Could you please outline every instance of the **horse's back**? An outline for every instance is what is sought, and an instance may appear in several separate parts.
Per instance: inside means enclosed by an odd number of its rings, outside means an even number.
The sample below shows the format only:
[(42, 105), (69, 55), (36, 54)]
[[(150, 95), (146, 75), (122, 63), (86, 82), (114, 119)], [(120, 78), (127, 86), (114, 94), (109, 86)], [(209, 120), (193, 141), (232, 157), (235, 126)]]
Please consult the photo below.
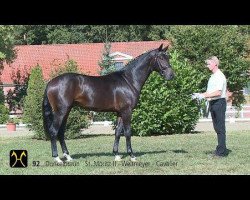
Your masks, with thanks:
[(91, 110), (101, 111), (106, 110), (110, 110), (114, 111), (118, 110), (126, 104), (127, 104), (124, 100), (128, 93), (125, 88), (127, 87), (122, 79), (121, 73), (113, 73), (108, 75), (100, 76), (91, 76), (74, 73), (66, 73), (56, 77), (49, 82), (47, 88), (47, 93), (49, 98), (51, 102), (63, 102), (70, 106), (74, 101), (81, 105), (85, 108)]
[(117, 99), (117, 94), (120, 93), (122, 87), (122, 83), (121, 78), (117, 73), (112, 73), (112, 74), (101, 76), (86, 76), (84, 75), (79, 77), (79, 92), (77, 92), (78, 96), (74, 99), (86, 108), (92, 110), (100, 111), (107, 110), (111, 110), (115, 111), (117, 108), (116, 103), (115, 103)]

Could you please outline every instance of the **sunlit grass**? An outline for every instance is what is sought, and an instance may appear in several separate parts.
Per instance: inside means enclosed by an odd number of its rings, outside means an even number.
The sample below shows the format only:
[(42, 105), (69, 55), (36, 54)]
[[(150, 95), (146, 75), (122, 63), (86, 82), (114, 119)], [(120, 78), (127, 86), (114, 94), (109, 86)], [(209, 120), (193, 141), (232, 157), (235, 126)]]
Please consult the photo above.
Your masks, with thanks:
[[(40, 175), (61, 174), (65, 175), (106, 174), (123, 174), (150, 175), (159, 174), (163, 175), (174, 174), (250, 174), (250, 131), (239, 131), (237, 132), (231, 132), (227, 134), (227, 144), (230, 151), (228, 157), (220, 158), (212, 157), (211, 153), (215, 148), (217, 140), (214, 132), (210, 132), (204, 133), (145, 137), (132, 137), (132, 146), (137, 158), (137, 163), (132, 163), (126, 153), (125, 144), (125, 138), (121, 137), (119, 152), (123, 155), (123, 162), (113, 162), (114, 158), (112, 151), (114, 136), (106, 136), (100, 135), (94, 136), (90, 136), (75, 140), (70, 140), (66, 141), (71, 155), (74, 159), (74, 162), (64, 166), (48, 166), (48, 163), (53, 164), (51, 153), (50, 141), (35, 140), (29, 137), (7, 138), (0, 138), (0, 174), (36, 174)], [(11, 168), (9, 165), (9, 152), (13, 149), (24, 149), (28, 151), (28, 168)], [(61, 156), (62, 154), (61, 149), (58, 142), (58, 149)], [(38, 167), (32, 165), (40, 163)]]

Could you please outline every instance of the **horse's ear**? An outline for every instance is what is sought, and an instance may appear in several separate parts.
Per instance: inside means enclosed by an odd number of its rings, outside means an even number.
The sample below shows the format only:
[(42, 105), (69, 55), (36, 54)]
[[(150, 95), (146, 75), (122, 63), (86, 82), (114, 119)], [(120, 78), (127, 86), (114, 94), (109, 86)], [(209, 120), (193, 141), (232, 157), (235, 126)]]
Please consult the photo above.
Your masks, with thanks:
[(166, 46), (166, 47), (161, 50), (163, 51), (167, 51), (167, 50), (169, 46)]
[(160, 51), (162, 51), (163, 43), (162, 43), (158, 49)]

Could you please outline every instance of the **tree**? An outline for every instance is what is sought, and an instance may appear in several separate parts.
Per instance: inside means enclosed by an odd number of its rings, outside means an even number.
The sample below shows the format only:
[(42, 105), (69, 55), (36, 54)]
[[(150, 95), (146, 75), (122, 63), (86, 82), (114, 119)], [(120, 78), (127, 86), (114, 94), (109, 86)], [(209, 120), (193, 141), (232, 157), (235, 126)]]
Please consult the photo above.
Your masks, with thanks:
[(73, 60), (68, 58), (68, 60), (62, 65), (57, 66), (59, 67), (54, 68), (51, 70), (50, 79), (52, 79), (64, 73), (79, 73), (78, 67), (77, 63)]
[(9, 106), (9, 110), (12, 111), (16, 111), (17, 109), (22, 110), (23, 108), (23, 103), (24, 99), (27, 94), (27, 89), (28, 85), (27, 85), (29, 77), (29, 75), (26, 69), (22, 72), (21, 72), (19, 68), (15, 73), (13, 71), (11, 78), (15, 86), (13, 90), (9, 90), (6, 96), (6, 100)]
[(49, 27), (46, 25), (16, 25), (14, 26), (15, 38), (15, 44), (18, 45), (34, 45), (34, 44), (38, 45), (43, 44), (47, 44), (48, 42), (47, 35), (49, 31)]
[(74, 40), (74, 34), (70, 30), (68, 26), (64, 25), (58, 26), (58, 25), (56, 26), (52, 26), (50, 27), (50, 31), (47, 36), (48, 38), (48, 43), (51, 44), (68, 44), (74, 43), (78, 42)]
[(65, 44), (89, 42), (103, 42), (107, 41), (114, 42), (139, 41), (146, 41), (151, 39), (149, 35), (151, 31), (151, 25), (14, 25), (15, 35), (15, 44), (38, 44)]
[(9, 117), (9, 113), (8, 109), (4, 104), (5, 101), (4, 97), (4, 93), (2, 87), (0, 87), (0, 124), (2, 124), (6, 123)]
[(15, 58), (16, 54), (16, 53), (14, 49), (14, 27), (9, 25), (0, 25), (0, 72), (3, 67), (3, 63), (5, 60), (8, 64), (9, 63)]
[(28, 124), (28, 127), (35, 132), (35, 137), (38, 139), (45, 139), (44, 129), (43, 126), (42, 105), (43, 98), (45, 87), (45, 83), (43, 79), (42, 73), (42, 69), (38, 64), (36, 67), (32, 68), (28, 83), (27, 94), (27, 95), (24, 100), (24, 108), (23, 121)]
[(249, 79), (248, 72), (250, 69), (249, 61), (246, 60), (247, 52), (247, 40), (249, 36), (247, 38), (246, 30), (241, 27), (235, 26), (214, 26), (209, 25), (183, 26), (171, 26), (170, 31), (165, 33), (165, 37), (172, 40), (172, 45), (180, 54), (181, 59), (185, 59), (196, 69), (198, 74), (206, 74), (200, 85), (200, 89), (204, 91), (206, 90), (207, 81), (210, 74), (209, 70), (206, 70), (204, 60), (211, 56), (216, 55), (220, 60), (220, 68), (227, 77), (229, 90), (234, 92), (233, 95), (233, 104), (239, 108), (245, 101), (245, 99), (242, 90), (246, 86)]
[(5, 99), (4, 94), (3, 87), (0, 87), (0, 104), (4, 104), (5, 103)]
[(165, 39), (165, 35), (170, 31), (171, 26), (167, 25), (153, 25), (150, 27), (150, 31), (148, 35), (149, 39), (150, 40), (154, 40), (152, 41), (159, 40)]
[(9, 113), (8, 109), (4, 104), (0, 104), (0, 124), (4, 124), (8, 121), (9, 117)]
[(105, 75), (115, 71), (116, 69), (114, 64), (114, 60), (112, 59), (115, 57), (110, 56), (111, 44), (108, 42), (107, 41), (104, 45), (104, 50), (102, 56), (102, 60), (98, 62), (98, 63), (101, 68), (100, 75)]

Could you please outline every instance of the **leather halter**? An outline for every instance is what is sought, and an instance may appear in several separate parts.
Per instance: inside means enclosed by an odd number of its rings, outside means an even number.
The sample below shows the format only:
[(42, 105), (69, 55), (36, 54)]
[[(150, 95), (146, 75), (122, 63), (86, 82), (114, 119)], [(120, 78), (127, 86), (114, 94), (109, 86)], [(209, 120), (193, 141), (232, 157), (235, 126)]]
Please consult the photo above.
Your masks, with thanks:
[(157, 63), (160, 70), (160, 73), (163, 77), (163, 72), (167, 69), (162, 69), (162, 67), (158, 60), (159, 55), (158, 54), (152, 59), (154, 59), (153, 63), (154, 62), (153, 66), (155, 66), (156, 62)]

